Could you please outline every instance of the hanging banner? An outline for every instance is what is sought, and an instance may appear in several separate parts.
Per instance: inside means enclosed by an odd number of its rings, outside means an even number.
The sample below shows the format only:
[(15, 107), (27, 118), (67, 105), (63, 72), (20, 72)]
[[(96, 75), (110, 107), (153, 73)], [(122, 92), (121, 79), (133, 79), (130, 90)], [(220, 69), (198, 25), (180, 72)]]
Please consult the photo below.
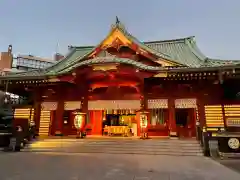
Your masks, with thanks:
[(167, 109), (168, 107), (168, 99), (149, 99), (148, 102), (148, 109)]
[(81, 101), (68, 101), (64, 102), (64, 110), (72, 110), (81, 109)]
[(57, 102), (43, 102), (41, 105), (42, 110), (49, 111), (58, 109), (57, 108)]
[(190, 98), (188, 99), (176, 99), (175, 102), (175, 108), (185, 109), (188, 108), (197, 108), (197, 100), (194, 98)]
[(89, 101), (88, 104), (88, 110), (110, 110), (127, 109), (133, 109), (137, 110), (140, 109), (141, 105), (140, 100), (98, 100), (96, 101)]
[(142, 128), (146, 128), (148, 123), (147, 115), (145, 114), (140, 114), (140, 127)]

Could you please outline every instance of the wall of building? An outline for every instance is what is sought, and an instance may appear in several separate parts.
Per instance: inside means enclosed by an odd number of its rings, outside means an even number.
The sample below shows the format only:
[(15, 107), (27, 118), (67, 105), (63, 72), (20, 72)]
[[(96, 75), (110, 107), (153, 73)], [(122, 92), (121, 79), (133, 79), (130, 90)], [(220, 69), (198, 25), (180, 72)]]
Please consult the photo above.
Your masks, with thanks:
[(1, 52), (0, 55), (0, 70), (7, 69), (11, 69), (12, 67), (13, 60), (12, 47), (13, 46), (9, 45), (8, 50), (7, 52)]

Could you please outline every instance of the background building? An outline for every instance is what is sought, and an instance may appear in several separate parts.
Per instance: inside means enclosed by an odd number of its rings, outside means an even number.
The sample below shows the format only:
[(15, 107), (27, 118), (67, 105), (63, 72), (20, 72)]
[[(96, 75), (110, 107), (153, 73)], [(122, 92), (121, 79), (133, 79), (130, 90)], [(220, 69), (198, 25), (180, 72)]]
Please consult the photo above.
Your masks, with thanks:
[(42, 58), (30, 55), (18, 55), (16, 58), (15, 67), (16, 69), (25, 71), (37, 69), (42, 69), (50, 66), (54, 64), (54, 61), (52, 59)]
[(15, 58), (12, 52), (12, 45), (9, 45), (8, 47), (8, 51), (6, 52), (0, 52), (0, 72), (10, 72), (26, 71), (38, 69), (43, 69), (52, 66), (54, 63), (55, 62), (60, 60), (65, 57), (57, 52), (52, 59), (39, 57), (31, 55), (19, 55), (16, 57)]
[(0, 52), (0, 71), (9, 70), (12, 68), (13, 58), (12, 49), (12, 45), (9, 45), (8, 47), (8, 51), (6, 52)]
[[(61, 60), (64, 56), (58, 53), (55, 54), (53, 59), (42, 58), (30, 55), (19, 55), (16, 57), (13, 56), (12, 49), (12, 45), (8, 45), (8, 51), (6, 52), (0, 52), (0, 76), (4, 76), (8, 74), (19, 72), (42, 69), (52, 66), (56, 61)], [(7, 92), (7, 85), (4, 90), (4, 91), (0, 91), (0, 93), (6, 92), (7, 95), (10, 95), (12, 103), (17, 104), (17, 103), (21, 103), (23, 99), (17, 95), (12, 94)]]

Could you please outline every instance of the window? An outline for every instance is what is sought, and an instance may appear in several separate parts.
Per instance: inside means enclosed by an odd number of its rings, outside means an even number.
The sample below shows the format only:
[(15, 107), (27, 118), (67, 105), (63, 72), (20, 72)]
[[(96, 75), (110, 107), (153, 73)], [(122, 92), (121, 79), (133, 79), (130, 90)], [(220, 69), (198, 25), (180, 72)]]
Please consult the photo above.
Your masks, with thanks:
[(166, 109), (151, 109), (150, 114), (150, 124), (153, 125), (157, 125), (162, 124), (162, 125), (166, 122), (168, 115), (168, 110)]
[(28, 69), (28, 68), (23, 66), (18, 66), (17, 69), (25, 71), (29, 70)]

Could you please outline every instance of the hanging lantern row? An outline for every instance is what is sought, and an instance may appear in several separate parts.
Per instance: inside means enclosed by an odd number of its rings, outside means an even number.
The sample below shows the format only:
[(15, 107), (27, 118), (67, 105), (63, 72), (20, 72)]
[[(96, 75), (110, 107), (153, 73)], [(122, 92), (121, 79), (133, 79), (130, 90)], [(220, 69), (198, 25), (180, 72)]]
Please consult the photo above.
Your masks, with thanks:
[(220, 72), (222, 75), (226, 75), (235, 74), (235, 71), (230, 70), (232, 71), (227, 71), (215, 72), (217, 71), (213, 72), (200, 72), (188, 73), (190, 72), (184, 73), (168, 73), (168, 77), (190, 77), (205, 76), (215, 76), (219, 74)]
[(59, 82), (61, 81), (57, 78), (52, 78), (50, 79), (34, 80), (5, 80), (4, 79), (3, 84), (8, 84), (6, 83), (11, 84), (35, 84), (39, 85), (43, 83), (54, 83)]
[(10, 80), (12, 81), (5, 81), (2, 83), (7, 84), (7, 83), (10, 84), (14, 84), (12, 83), (17, 84), (33, 84), (46, 83), (49, 81), (45, 80), (26, 80), (18, 81), (20, 80), (14, 81)]
[(123, 109), (115, 110), (117, 109), (109, 110), (111, 109), (107, 110), (103, 110), (103, 117), (106, 117), (107, 114), (123, 115), (127, 115), (136, 114), (136, 110), (134, 109)]
[(88, 109), (91, 110), (110, 110), (129, 109), (139, 109), (141, 106), (141, 101), (139, 100), (118, 100), (114, 101), (108, 100), (97, 100), (95, 101), (88, 101)]
[(219, 76), (219, 74), (223, 75), (224, 76), (228, 76), (233, 75), (235, 74), (235, 70), (228, 70), (230, 71), (215, 72), (217, 71), (213, 72), (200, 72), (188, 73), (190, 72), (184, 73), (169, 73), (167, 74), (167, 78), (165, 79), (174, 78), (187, 78), (184, 80), (191, 79), (205, 79), (206, 77), (213, 76)]

